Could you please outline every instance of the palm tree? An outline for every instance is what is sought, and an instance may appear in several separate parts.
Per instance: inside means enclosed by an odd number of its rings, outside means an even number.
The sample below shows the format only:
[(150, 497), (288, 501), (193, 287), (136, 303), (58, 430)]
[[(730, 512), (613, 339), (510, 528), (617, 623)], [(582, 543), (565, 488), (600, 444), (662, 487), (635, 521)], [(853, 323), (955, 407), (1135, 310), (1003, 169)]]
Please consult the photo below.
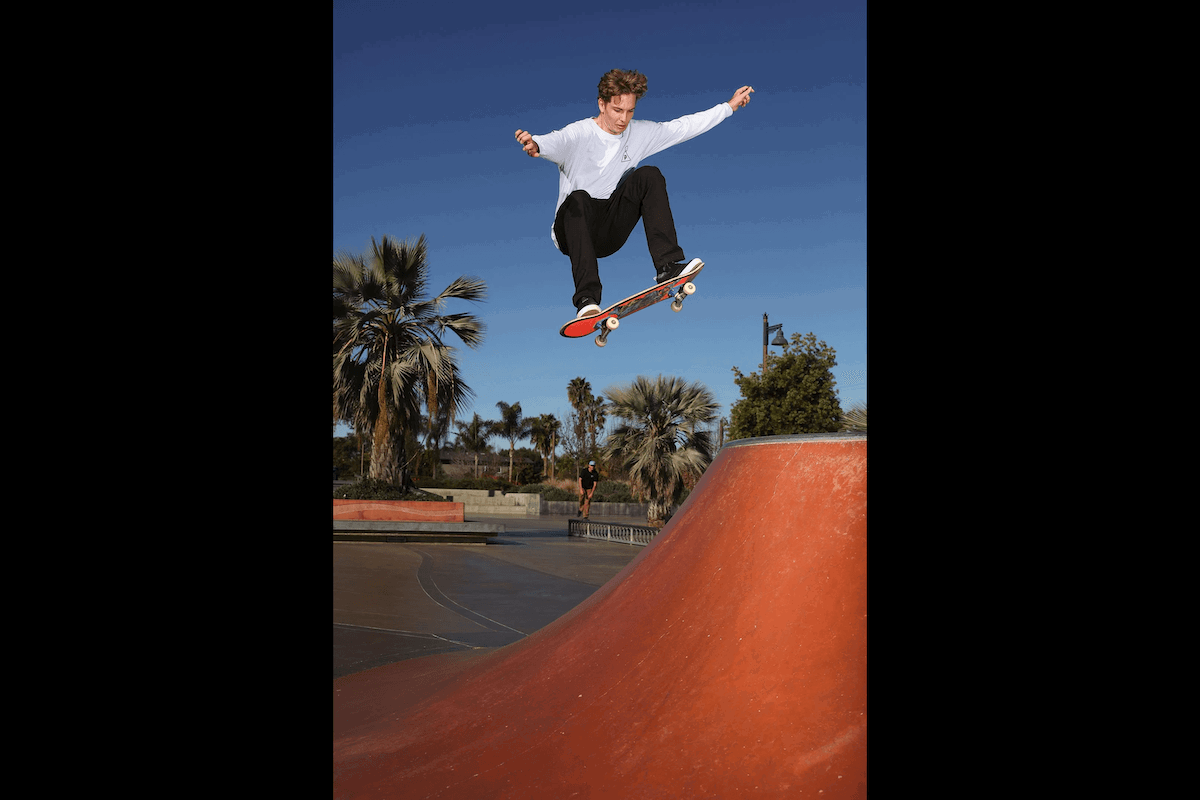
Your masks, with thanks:
[(701, 384), (687, 382), (679, 378), (658, 376), (654, 381), (639, 375), (631, 384), (609, 388), (605, 393), (611, 402), (609, 409), (620, 422), (608, 439), (606, 451), (629, 471), (634, 490), (649, 498), (648, 523), (658, 528), (670, 518), (672, 505), (682, 497), (685, 475), (700, 476), (711, 462), (713, 451), (711, 432), (696, 426), (716, 420), (718, 406), (712, 393)]
[(867, 433), (867, 404), (864, 400), (863, 402), (855, 402), (851, 404), (850, 408), (842, 413), (840, 421), (841, 425), (841, 430), (855, 432)]
[(568, 399), (574, 411), (569, 417), (570, 429), (567, 437), (569, 444), (566, 451), (578, 461), (583, 461), (588, 454), (587, 449), (587, 430), (585, 405), (592, 399), (590, 383), (581, 376), (571, 380), (567, 387)]
[(597, 434), (605, 425), (607, 408), (603, 396), (592, 396), (590, 382), (582, 377), (578, 377), (568, 382), (568, 399), (576, 413), (576, 429), (574, 433), (582, 451), (586, 445), (586, 451), (579, 454), (584, 457), (597, 455)]
[[(557, 437), (562, 425), (553, 414), (542, 414), (531, 424), (531, 438), (536, 449), (541, 453), (544, 462), (543, 473), (548, 475), (552, 481), (554, 477), (554, 461), (553, 457), (557, 446)], [(549, 463), (549, 470), (545, 467)]]
[(519, 402), (511, 405), (501, 401), (496, 404), (501, 412), (501, 418), (497, 425), (496, 434), (510, 441), (509, 483), (513, 481), (513, 462), (515, 450), (515, 441), (529, 437), (533, 421), (521, 417), (521, 407)]
[(333, 394), (337, 417), (355, 425), (374, 426), (374, 440), (369, 475), (401, 487), (409, 484), (405, 433), (417, 433), (423, 404), (430, 419), (436, 420), (448, 408), (451, 422), (474, 394), (459, 376), (455, 349), (443, 341), (448, 330), (471, 349), (481, 346), (485, 327), (480, 319), (468, 313), (442, 314), (446, 302), (453, 299), (480, 301), (486, 297), (486, 285), (480, 278), (458, 277), (433, 299), (425, 298), (428, 277), (427, 244), (423, 234), (416, 242), (398, 241), (385, 235), (378, 244), (372, 236), (371, 251), (366, 257), (341, 252), (333, 261)]
[(584, 407), (585, 419), (588, 435), (589, 450), (593, 454), (597, 454), (597, 437), (607, 421), (607, 413), (610, 408), (605, 402), (603, 395), (593, 396)]
[(581, 410), (585, 400), (591, 398), (591, 387), (589, 382), (583, 377), (576, 377), (570, 381), (567, 388), (569, 401), (573, 407), (577, 412)]
[(474, 477), (478, 478), (478, 457), (480, 453), (490, 452), (488, 441), (494, 434), (495, 423), (481, 419), (478, 413), (474, 413), (471, 423), (455, 422), (458, 432), (457, 443), (468, 452), (474, 454)]
[(437, 418), (433, 419), (427, 416), (421, 416), (420, 431), (424, 438), (423, 445), (425, 452), (432, 455), (431, 477), (436, 479), (440, 468), (441, 452), (444, 443), (449, 433), (449, 428), (451, 424), (452, 408), (442, 407), (439, 411)]

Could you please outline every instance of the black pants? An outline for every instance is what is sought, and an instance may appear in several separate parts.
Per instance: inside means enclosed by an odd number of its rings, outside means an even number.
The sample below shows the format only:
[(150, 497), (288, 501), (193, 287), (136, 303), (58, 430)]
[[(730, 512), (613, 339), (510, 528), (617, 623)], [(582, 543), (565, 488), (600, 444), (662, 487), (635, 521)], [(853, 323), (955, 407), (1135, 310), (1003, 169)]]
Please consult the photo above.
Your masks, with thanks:
[(570, 257), (575, 287), (573, 302), (577, 308), (584, 298), (591, 298), (602, 306), (602, 285), (599, 278), (597, 259), (614, 254), (624, 245), (638, 220), (642, 219), (649, 250), (656, 272), (668, 265), (683, 261), (684, 254), (677, 241), (676, 232), (667, 194), (665, 179), (657, 167), (645, 166), (628, 173), (609, 199), (596, 200), (581, 189), (569, 195), (557, 212), (554, 229), (559, 248)]

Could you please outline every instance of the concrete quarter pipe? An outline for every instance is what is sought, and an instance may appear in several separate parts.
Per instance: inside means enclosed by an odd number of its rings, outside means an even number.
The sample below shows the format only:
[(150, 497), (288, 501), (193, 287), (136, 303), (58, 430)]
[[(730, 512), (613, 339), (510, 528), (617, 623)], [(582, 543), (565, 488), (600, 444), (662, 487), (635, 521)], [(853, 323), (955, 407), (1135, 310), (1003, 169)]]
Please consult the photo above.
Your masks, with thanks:
[(689, 498), (651, 545), (615, 577), (572, 611), (521, 641), (490, 652), (429, 655), (334, 680), (334, 793), (335, 797), (564, 799), (569, 798), (866, 798), (866, 435), (816, 434), (733, 441), (721, 450)]

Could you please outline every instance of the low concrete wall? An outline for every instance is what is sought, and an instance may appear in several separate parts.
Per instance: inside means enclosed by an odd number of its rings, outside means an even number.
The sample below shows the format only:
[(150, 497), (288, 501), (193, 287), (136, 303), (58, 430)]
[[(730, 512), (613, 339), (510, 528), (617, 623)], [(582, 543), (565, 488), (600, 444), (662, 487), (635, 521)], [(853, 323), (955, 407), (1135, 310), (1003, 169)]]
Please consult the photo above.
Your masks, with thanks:
[[(590, 509), (590, 515), (605, 516), (634, 517), (646, 519), (648, 514), (648, 505), (632, 503), (608, 503), (592, 502)], [(578, 512), (579, 506), (577, 501), (545, 501), (542, 505), (544, 514), (575, 516)]]
[(464, 523), (464, 504), (460, 502), (441, 502), (333, 499), (333, 520), (408, 521), (446, 523)]
[(463, 503), (467, 515), (498, 517), (508, 516), (519, 517), (527, 517), (539, 516), (541, 512), (541, 495), (511, 492), (506, 494), (498, 490), (476, 489), (428, 488), (421, 487), (423, 491), (442, 496), (457, 503)]
[(442, 523), (398, 521), (333, 520), (333, 541), (338, 542), (387, 542), (392, 543), (415, 542), (430, 544), (444, 543), (449, 544), (486, 544), (489, 539), (505, 532), (504, 525), (477, 523)]
[[(578, 501), (545, 501), (540, 494), (512, 492), (506, 493), (496, 490), (433, 488), (422, 487), (422, 491), (437, 494), (455, 502), (462, 502), (465, 507), (464, 513), (469, 516), (502, 517), (533, 517), (543, 515), (575, 516), (578, 511)], [(602, 516), (621, 516), (646, 518), (649, 505), (632, 503), (593, 503), (591, 507), (591, 514)]]

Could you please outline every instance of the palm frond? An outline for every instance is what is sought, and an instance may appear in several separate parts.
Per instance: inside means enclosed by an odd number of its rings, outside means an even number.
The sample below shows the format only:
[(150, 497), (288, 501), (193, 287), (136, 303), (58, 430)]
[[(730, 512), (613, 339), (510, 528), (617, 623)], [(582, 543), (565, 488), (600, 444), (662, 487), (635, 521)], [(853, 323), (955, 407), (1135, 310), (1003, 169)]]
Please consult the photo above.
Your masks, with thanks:
[(444, 334), (446, 328), (455, 333), (462, 342), (470, 348), (475, 349), (482, 345), (486, 331), (486, 326), (484, 322), (473, 315), (462, 313), (439, 316), (436, 321), (438, 332)]
[(458, 299), (476, 302), (481, 302), (487, 298), (487, 290), (486, 283), (480, 278), (468, 276), (462, 276), (453, 280), (435, 299), (439, 305), (450, 299)]
[(856, 402), (851, 404), (850, 408), (843, 412), (841, 419), (841, 429), (845, 431), (867, 432), (867, 402)]

